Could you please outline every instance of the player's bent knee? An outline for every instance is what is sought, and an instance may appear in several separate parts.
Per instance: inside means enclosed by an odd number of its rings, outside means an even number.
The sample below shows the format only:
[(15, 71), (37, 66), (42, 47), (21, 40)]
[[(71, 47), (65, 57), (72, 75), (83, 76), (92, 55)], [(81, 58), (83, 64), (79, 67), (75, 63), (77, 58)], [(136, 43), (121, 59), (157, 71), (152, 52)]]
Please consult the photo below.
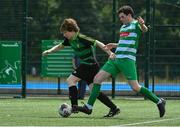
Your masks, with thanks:
[(98, 76), (97, 74), (94, 78), (93, 82), (97, 84), (101, 84), (102, 82), (102, 81)]
[(94, 78), (93, 82), (99, 84), (100, 84), (110, 76), (109, 74), (103, 71), (99, 71), (101, 72), (98, 72)]
[(75, 86), (76, 84), (77, 83), (69, 78), (65, 81), (67, 82), (69, 87), (71, 86)]
[(132, 91), (139, 92), (140, 91), (140, 87), (136, 85), (137, 86), (132, 86), (130, 87), (134, 90)]

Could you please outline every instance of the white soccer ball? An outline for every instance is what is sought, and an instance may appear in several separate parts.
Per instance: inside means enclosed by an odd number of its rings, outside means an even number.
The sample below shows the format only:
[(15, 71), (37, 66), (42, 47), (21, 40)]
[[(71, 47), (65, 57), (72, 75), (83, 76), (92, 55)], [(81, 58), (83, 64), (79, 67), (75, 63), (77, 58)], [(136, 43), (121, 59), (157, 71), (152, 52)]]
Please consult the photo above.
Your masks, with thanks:
[(72, 111), (72, 107), (66, 103), (62, 103), (64, 104), (61, 104), (58, 110), (59, 115), (63, 117), (69, 117), (71, 115)]

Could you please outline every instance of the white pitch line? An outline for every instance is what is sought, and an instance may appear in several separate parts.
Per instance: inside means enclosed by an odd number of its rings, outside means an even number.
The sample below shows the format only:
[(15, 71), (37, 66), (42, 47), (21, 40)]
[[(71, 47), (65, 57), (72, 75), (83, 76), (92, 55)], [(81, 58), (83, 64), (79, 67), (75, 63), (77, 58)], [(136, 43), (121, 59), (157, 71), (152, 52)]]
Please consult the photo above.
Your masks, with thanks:
[(180, 119), (180, 118), (170, 118), (172, 119), (167, 119), (157, 120), (144, 122), (134, 123), (126, 124), (114, 126), (109, 126), (112, 127), (117, 127), (130, 126), (138, 125), (142, 124), (155, 123), (165, 121), (178, 120)]

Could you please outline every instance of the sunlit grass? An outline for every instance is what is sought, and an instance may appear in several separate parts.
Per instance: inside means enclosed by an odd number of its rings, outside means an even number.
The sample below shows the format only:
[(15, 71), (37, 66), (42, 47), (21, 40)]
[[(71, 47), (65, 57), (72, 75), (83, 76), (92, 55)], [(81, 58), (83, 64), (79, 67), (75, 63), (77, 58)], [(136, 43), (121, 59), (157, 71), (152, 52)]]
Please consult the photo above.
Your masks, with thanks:
[[(159, 117), (158, 111), (156, 105), (149, 101), (141, 99), (114, 99), (113, 102), (117, 104), (121, 109), (121, 113), (117, 116), (113, 118), (103, 118), (102, 116), (106, 114), (110, 110), (98, 101), (96, 101), (92, 115), (87, 115), (80, 113), (76, 114), (72, 114), (69, 118), (61, 118), (58, 114), (57, 110), (59, 105), (65, 102), (70, 103), (67, 98), (54, 98), (48, 97), (50, 98), (39, 98), (17, 99), (0, 99), (0, 126), (13, 126), (11, 125), (18, 126), (71, 126), (105, 126), (122, 125), (126, 124), (141, 123), (137, 125), (140, 126), (147, 126), (151, 125), (156, 126), (176, 126), (180, 125), (180, 109), (179, 111), (180, 100), (168, 100), (166, 108), (167, 112), (164, 118)], [(159, 120), (159, 122), (151, 122), (151, 121)], [(151, 123), (142, 123), (148, 121)], [(162, 122), (160, 121), (163, 119), (165, 120)], [(167, 121), (166, 119), (171, 119)], [(85, 102), (88, 100), (84, 100)]]

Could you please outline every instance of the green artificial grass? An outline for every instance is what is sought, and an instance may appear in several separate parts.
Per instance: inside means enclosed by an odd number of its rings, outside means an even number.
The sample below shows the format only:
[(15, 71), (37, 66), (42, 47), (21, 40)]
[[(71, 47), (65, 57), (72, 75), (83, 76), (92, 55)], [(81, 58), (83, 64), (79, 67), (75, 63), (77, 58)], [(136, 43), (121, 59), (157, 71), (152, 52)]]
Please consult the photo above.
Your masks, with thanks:
[[(103, 118), (103, 114), (104, 116), (110, 110), (97, 100), (94, 106), (93, 114), (88, 115), (81, 113), (75, 114), (71, 114), (71, 116), (67, 118), (63, 118), (58, 115), (58, 109), (59, 105), (65, 102), (70, 104), (70, 101), (66, 98), (55, 98), (38, 98), (16, 99), (0, 99), (0, 126), (122, 126), (120, 125), (127, 126), (167, 126), (180, 126), (180, 100), (167, 100), (166, 113), (164, 118), (159, 118), (159, 114), (157, 108), (155, 104), (147, 100), (114, 99), (113, 102), (119, 106), (121, 110), (120, 114), (112, 118)], [(86, 102), (88, 100), (83, 100)]]

